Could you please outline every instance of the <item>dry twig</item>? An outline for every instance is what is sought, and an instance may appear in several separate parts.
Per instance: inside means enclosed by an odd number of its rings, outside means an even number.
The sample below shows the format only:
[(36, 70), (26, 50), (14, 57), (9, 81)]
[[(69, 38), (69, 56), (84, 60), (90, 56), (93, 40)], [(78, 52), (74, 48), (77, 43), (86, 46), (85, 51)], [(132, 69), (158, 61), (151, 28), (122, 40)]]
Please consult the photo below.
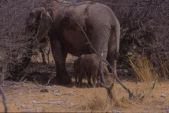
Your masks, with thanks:
[(3, 90), (2, 86), (0, 86), (0, 93), (2, 96), (2, 101), (4, 108), (4, 113), (7, 113), (8, 111), (6, 100), (6, 97)]

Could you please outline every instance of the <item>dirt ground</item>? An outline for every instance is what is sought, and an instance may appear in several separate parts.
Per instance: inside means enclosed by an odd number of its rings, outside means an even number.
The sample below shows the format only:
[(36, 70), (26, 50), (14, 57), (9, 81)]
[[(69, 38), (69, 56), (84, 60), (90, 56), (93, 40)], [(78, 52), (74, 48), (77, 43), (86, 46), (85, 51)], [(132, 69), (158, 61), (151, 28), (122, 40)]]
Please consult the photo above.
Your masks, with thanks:
[[(61, 112), (65, 111), (69, 112), (74, 111), (72, 112), (86, 111), (84, 112), (90, 111), (90, 112), (94, 111), (98, 111), (102, 112), (107, 111), (111, 111), (116, 113), (120, 113), (124, 112), (133, 113), (137, 112), (146, 113), (169, 113), (169, 91), (168, 89), (169, 85), (168, 81), (157, 83), (153, 90), (146, 91), (144, 83), (137, 83), (130, 81), (123, 81), (123, 83), (129, 87), (134, 93), (136, 95), (142, 98), (136, 98), (128, 101), (128, 96), (126, 92), (121, 88), (119, 84), (115, 84), (114, 91), (115, 100), (113, 100), (111, 105), (106, 95), (105, 89), (101, 88), (77, 88), (74, 86), (70, 87), (58, 86), (59, 85), (46, 86), (29, 82), (17, 82), (5, 81), (6, 86), (4, 88), (7, 99), (8, 110), (11, 112)], [(1, 104), (0, 109), (2, 113), (3, 108)]]
[[(152, 83), (148, 83), (140, 82), (136, 83), (134, 79), (124, 79), (123, 77), (122, 83), (126, 85), (133, 93), (136, 96), (130, 100), (126, 91), (116, 82), (113, 88), (113, 94), (114, 98), (110, 101), (104, 88), (86, 88), (88, 87), (78, 88), (72, 84), (72, 86), (61, 86), (53, 84), (47, 85), (48, 76), (55, 75), (55, 70), (54, 65), (46, 66), (41, 65), (43, 64), (37, 65), (34, 64), (29, 66), (27, 70), (33, 78), (29, 77), (21, 82), (17, 82), (6, 80), (5, 83), (4, 90), (7, 100), (8, 111), (11, 112), (81, 112), (94, 112), (96, 111), (102, 113), (102, 112), (125, 113), (165, 113), (169, 113), (169, 81), (161, 81), (156, 83), (154, 88), (152, 90)], [(72, 73), (72, 58), (68, 56), (67, 63), (67, 69), (70, 75)], [(0, 97), (0, 112), (3, 112), (2, 100)], [(44, 81), (41, 83), (36, 81)]]

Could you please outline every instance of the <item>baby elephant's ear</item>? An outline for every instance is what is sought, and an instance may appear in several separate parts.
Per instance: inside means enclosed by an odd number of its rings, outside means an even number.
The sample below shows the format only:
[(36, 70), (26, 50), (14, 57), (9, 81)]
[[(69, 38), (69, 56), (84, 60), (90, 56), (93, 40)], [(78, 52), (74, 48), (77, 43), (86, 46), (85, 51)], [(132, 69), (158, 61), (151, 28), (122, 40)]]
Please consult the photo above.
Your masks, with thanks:
[(42, 9), (41, 12), (40, 17), (39, 26), (37, 30), (37, 38), (39, 41), (44, 39), (42, 38), (46, 38), (45, 37), (47, 34), (49, 30), (52, 25), (52, 19), (49, 13), (49, 12), (44, 9)]

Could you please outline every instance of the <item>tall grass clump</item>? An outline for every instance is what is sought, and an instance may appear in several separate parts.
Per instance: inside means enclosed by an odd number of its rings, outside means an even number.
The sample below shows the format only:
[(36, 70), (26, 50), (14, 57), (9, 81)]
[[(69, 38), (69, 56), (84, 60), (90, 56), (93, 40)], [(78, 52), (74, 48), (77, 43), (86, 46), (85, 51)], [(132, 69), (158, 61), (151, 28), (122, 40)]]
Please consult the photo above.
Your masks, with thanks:
[(110, 112), (112, 108), (112, 105), (108, 99), (108, 97), (107, 97), (105, 92), (103, 91), (99, 91), (100, 93), (100, 95), (97, 91), (97, 94), (95, 90), (93, 93), (87, 94), (85, 96), (82, 102), (80, 107), (78, 108), (79, 110), (85, 112), (83, 111), (88, 112)]
[(150, 61), (146, 56), (142, 56), (135, 54), (137, 55), (130, 56), (129, 59), (129, 63), (132, 68), (134, 71), (137, 78), (137, 80), (141, 81), (142, 82), (147, 82), (156, 81), (158, 78), (158, 74), (156, 72), (154, 67)]
[[(159, 78), (157, 73), (153, 65), (147, 57), (146, 56), (136, 55), (138, 54), (134, 55), (130, 57), (129, 56), (129, 61), (130, 65), (135, 73), (136, 76), (138, 81), (142, 82), (139, 86), (139, 82), (138, 85), (139, 87), (137, 89), (135, 93), (137, 93), (134, 95), (138, 98), (135, 98), (139, 100), (143, 100), (143, 99), (147, 101), (149, 100), (148, 98), (153, 94), (152, 92), (155, 87), (156, 83), (158, 79)], [(146, 98), (148, 99), (145, 99)]]

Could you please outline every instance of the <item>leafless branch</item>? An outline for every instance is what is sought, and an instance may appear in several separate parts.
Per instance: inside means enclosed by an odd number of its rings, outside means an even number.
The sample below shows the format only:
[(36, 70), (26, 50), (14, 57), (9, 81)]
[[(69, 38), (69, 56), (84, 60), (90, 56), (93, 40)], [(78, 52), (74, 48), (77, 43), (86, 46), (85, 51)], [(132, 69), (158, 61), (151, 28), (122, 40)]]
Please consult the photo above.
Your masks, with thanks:
[(7, 113), (8, 111), (8, 109), (6, 101), (6, 97), (3, 90), (2, 86), (0, 86), (0, 93), (2, 97), (2, 101), (4, 108), (4, 113)]

